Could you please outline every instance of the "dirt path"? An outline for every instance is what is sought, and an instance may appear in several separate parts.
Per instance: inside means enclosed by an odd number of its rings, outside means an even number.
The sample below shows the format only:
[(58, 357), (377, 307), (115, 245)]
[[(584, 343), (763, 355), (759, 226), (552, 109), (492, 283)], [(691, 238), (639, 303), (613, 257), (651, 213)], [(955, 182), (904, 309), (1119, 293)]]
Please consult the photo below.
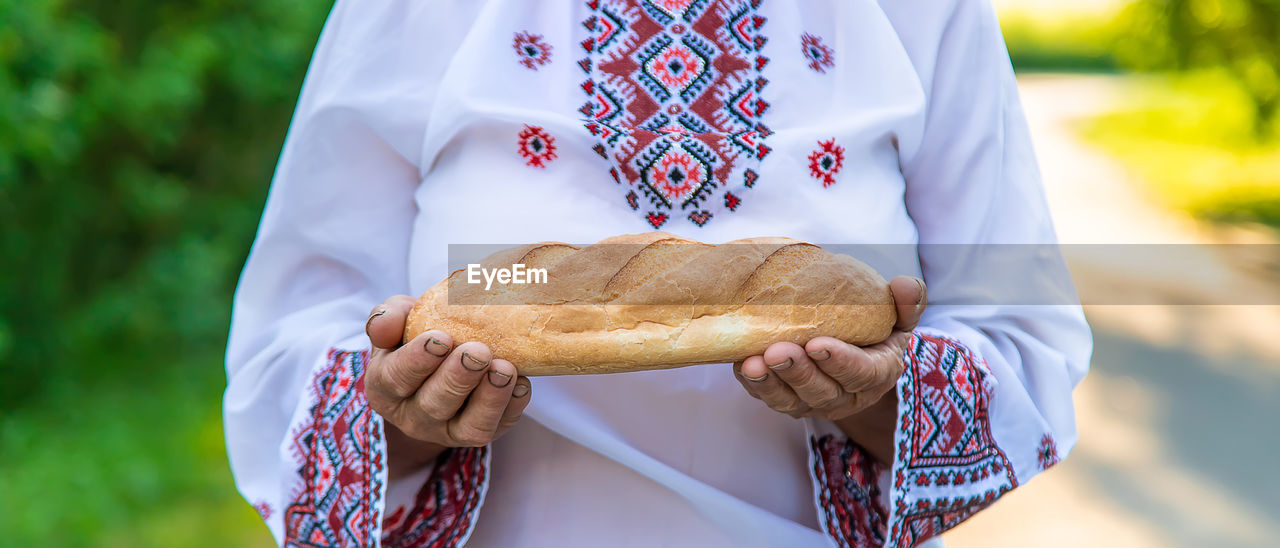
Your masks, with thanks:
[[(1139, 546), (1272, 545), (1280, 536), (1280, 474), (1274, 470), (1280, 448), (1280, 351), (1280, 306), (1092, 305), (1085, 307), (1096, 337), (1092, 371), (1075, 393), (1080, 440), (1071, 457), (946, 536), (949, 546)], [(1075, 137), (1072, 121), (1112, 107), (1125, 82), (1118, 77), (1038, 75), (1020, 78), (1021, 91), (1060, 240), (1070, 244), (1209, 244), (1240, 241), (1276, 243), (1264, 232), (1213, 229), (1157, 205), (1145, 188), (1119, 165)], [(1253, 268), (1276, 258), (1231, 256), (1228, 246), (1198, 245), (1177, 248), (1195, 255), (1196, 272), (1110, 259), (1086, 246), (1065, 248), (1073, 273), (1085, 302), (1106, 303), (1109, 298), (1157, 287), (1191, 301), (1226, 287), (1265, 302), (1280, 303), (1274, 270)]]

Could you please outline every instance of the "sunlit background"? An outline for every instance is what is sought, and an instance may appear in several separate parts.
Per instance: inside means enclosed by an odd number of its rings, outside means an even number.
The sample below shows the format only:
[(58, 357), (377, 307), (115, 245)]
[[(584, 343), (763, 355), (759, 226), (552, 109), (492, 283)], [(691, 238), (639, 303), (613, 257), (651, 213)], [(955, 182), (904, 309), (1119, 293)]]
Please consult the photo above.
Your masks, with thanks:
[[(329, 4), (294, 0), (159, 3), (138, 1), (0, 0), (0, 311), (0, 544), (67, 546), (258, 546), (271, 542), (257, 516), (235, 493), (225, 456), (220, 417), (224, 348), (231, 292), (250, 243), (303, 74)], [(1273, 0), (997, 0), (1060, 237), (1068, 243), (1277, 243), (1280, 215), (1280, 5)], [(1082, 441), (1070, 458), (948, 535), (954, 546), (1141, 546), (1268, 545), (1280, 538), (1280, 433), (1280, 307), (1088, 306), (1097, 342), (1093, 371), (1075, 395)], [(1262, 302), (1278, 303), (1280, 258), (1206, 255), (1206, 264)], [(1141, 287), (1143, 274), (1077, 260), (1071, 265), (1079, 283), (1100, 287)]]

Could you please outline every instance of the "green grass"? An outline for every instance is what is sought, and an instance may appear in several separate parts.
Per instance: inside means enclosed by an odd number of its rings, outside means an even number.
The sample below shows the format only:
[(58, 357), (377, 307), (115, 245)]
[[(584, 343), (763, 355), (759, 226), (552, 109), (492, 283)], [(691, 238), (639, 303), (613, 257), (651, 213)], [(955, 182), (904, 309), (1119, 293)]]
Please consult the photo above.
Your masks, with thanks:
[(1225, 75), (1213, 72), (1135, 78), (1127, 100), (1118, 110), (1084, 121), (1080, 127), (1083, 136), (1116, 158), (1144, 179), (1152, 196), (1172, 207), (1184, 210), (1201, 219), (1224, 222), (1259, 222), (1280, 228), (1280, 135), (1260, 139), (1254, 130), (1253, 111), (1246, 97)]
[[(225, 380), (219, 354), (204, 351), (163, 368), (131, 366), (138, 357), (121, 356), (117, 349), (116, 355), (102, 358), (96, 366), (119, 372), (108, 381), (78, 384), (72, 379), (54, 385), (46, 396), (3, 417), (0, 428), (0, 531), (4, 531), (0, 544), (19, 546), (211, 546), (271, 546), (270, 535), (255, 513), (235, 492), (226, 458), (219, 402)], [(163, 373), (130, 375), (140, 369)]]

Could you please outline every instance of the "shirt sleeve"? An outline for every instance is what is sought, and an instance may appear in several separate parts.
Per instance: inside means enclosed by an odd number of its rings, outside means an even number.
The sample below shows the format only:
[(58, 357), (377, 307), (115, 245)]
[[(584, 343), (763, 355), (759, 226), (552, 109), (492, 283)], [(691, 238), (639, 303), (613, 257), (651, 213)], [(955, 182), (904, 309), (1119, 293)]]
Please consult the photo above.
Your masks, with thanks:
[[(920, 268), (929, 291), (930, 305), (903, 356), (905, 369), (895, 388), (900, 403), (893, 464), (884, 468), (844, 435), (815, 427), (810, 449), (821, 523), (838, 546), (916, 546), (953, 527), (1066, 456), (1077, 440), (1071, 394), (1086, 372), (1093, 342), (1059, 251), (1008, 54), (990, 0), (956, 0), (949, 6), (919, 6), (917, 2), (883, 2), (882, 7), (893, 21), (920, 76), (927, 106), (919, 141), (904, 141), (900, 150), (908, 210), (918, 230)], [(1010, 250), (1020, 261), (1003, 274), (1021, 284), (1023, 302), (993, 294), (993, 258), (1009, 256)]]
[[(358, 2), (339, 0), (325, 25), (311, 63), (270, 190), (258, 233), (236, 292), (227, 359), (228, 386), (223, 403), (228, 453), (238, 489), (259, 512), (279, 544), (313, 546), (425, 545), (454, 546), (468, 536), (487, 481), (488, 448), (449, 451), (400, 490), (388, 485), (383, 420), (367, 406), (363, 377), (370, 350), (363, 326), (371, 308), (389, 296), (406, 292), (411, 228), (418, 211), (412, 196), (418, 184), (423, 133), (440, 72), (447, 62), (436, 42), (456, 38), (454, 31), (410, 32), (414, 24), (426, 24), (423, 7), (411, 2)], [(409, 511), (388, 512), (387, 487), (407, 493)], [(431, 14), (450, 18), (438, 8)]]

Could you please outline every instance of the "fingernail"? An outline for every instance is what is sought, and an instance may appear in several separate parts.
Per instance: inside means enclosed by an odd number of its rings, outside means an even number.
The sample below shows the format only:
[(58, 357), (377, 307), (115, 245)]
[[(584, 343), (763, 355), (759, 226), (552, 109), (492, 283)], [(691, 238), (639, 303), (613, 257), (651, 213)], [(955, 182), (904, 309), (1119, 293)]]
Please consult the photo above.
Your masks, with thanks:
[(926, 293), (926, 289), (923, 281), (918, 278), (913, 278), (918, 286), (919, 290), (919, 296), (916, 303), (917, 307), (925, 301)]
[(743, 377), (752, 382), (762, 382), (768, 378), (768, 374), (767, 372), (762, 376), (757, 378), (753, 378), (745, 375)]
[(427, 352), (435, 356), (440, 357), (446, 356), (451, 348), (440, 341), (430, 337), (425, 343), (425, 348)]
[(822, 350), (806, 353), (815, 360), (821, 361), (826, 360), (830, 358), (830, 354), (828, 350), (822, 348)]
[(467, 370), (476, 371), (481, 371), (488, 367), (489, 363), (484, 361), (481, 361), (464, 352), (462, 355), (462, 363)]
[(497, 387), (505, 387), (511, 380), (511, 375), (504, 374), (495, 370), (491, 370), (488, 375), (490, 383)]
[(770, 370), (776, 371), (780, 371), (785, 370), (792, 366), (794, 362), (789, 356), (785, 361), (780, 363), (768, 366)]
[(529, 393), (529, 386), (522, 384), (518, 384), (513, 390), (512, 397), (519, 398), (524, 396)]
[(370, 314), (366, 322), (366, 332), (373, 319), (385, 314), (388, 310), (384, 307), (380, 307)]

